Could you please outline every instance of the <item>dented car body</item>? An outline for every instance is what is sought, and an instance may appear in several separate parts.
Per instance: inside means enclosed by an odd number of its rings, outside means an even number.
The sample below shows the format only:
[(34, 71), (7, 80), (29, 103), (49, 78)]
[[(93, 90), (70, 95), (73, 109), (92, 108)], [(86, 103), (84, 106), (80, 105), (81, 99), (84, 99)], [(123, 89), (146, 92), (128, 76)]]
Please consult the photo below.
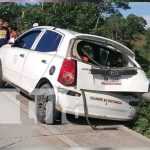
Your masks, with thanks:
[[(53, 88), (55, 97), (55, 110), (63, 112), (81, 116), (85, 116), (84, 103), (84, 97), (87, 104), (89, 117), (116, 120), (130, 120), (134, 118), (138, 112), (140, 99), (142, 94), (149, 91), (148, 90), (149, 83), (144, 72), (138, 63), (136, 62), (134, 53), (130, 49), (119, 43), (113, 40), (98, 36), (87, 34), (83, 34), (63, 29), (52, 27), (37, 27), (28, 31), (19, 37), (16, 41), (28, 35), (33, 32), (38, 32), (38, 33), (30, 47), (23, 47), (8, 45), (6, 45), (1, 48), (0, 55), (3, 73), (3, 81), (11, 83), (28, 93), (32, 93), (36, 88), (40, 88), (41, 83), (46, 84), (44, 83), (50, 84), (51, 88)], [(57, 34), (53, 39), (55, 39), (51, 45), (56, 45), (53, 50), (46, 49), (47, 39), (43, 36), (47, 36), (49, 32)], [(19, 63), (21, 54), (25, 54), (24, 61), (21, 59), (22, 66), (17, 64)], [(20, 71), (13, 70), (14, 66), (18, 67)], [(46, 43), (44, 45), (39, 48), (40, 42)], [(17, 74), (17, 79), (12, 77)], [(15, 52), (15, 57), (13, 58)]]
[[(140, 66), (135, 60), (135, 56), (133, 52), (129, 49), (123, 45), (115, 41), (102, 37), (90, 35), (79, 34), (75, 36), (71, 56), (77, 60), (77, 84), (76, 88), (79, 90), (84, 89), (88, 106), (89, 115), (92, 117), (107, 119), (116, 120), (129, 120), (133, 119), (136, 115), (138, 111), (139, 107), (139, 103), (142, 93), (148, 92), (148, 84), (149, 84), (144, 72)], [(82, 95), (81, 97), (75, 98), (74, 101), (79, 101), (72, 106), (73, 109), (76, 109), (76, 113), (84, 115), (83, 104)], [(84, 55), (88, 57), (88, 61), (83, 60), (79, 51), (79, 50), (83, 51)], [(80, 45), (83, 48), (79, 48)]]

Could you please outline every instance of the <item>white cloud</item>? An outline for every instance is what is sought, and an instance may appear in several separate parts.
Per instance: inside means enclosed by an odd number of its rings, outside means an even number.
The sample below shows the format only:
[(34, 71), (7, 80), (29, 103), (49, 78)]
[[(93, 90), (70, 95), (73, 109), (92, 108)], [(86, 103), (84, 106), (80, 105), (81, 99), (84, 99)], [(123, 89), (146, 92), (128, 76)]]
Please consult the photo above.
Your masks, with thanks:
[(142, 16), (147, 22), (147, 26), (145, 27), (150, 27), (150, 16)]

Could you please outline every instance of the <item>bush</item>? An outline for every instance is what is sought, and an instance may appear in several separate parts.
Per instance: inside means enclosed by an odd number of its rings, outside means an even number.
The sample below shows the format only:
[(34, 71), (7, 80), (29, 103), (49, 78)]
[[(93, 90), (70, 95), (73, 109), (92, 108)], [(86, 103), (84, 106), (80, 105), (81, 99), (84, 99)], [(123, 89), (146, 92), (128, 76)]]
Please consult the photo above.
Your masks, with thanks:
[(131, 128), (135, 131), (142, 134), (142, 135), (146, 136), (150, 138), (150, 102), (146, 100), (142, 99), (141, 103), (140, 104), (139, 116), (138, 117), (135, 121)]

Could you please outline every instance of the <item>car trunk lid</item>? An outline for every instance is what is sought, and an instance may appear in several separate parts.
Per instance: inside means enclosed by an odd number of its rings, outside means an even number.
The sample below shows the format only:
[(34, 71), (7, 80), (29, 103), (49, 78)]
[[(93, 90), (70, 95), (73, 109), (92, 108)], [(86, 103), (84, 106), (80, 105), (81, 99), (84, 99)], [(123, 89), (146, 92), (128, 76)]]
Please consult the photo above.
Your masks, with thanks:
[[(134, 60), (134, 54), (131, 50), (119, 43), (109, 39), (101, 37), (87, 35), (85, 36), (77, 34), (79, 35), (77, 36), (79, 41), (74, 43), (73, 53), (73, 57), (77, 59), (77, 88), (79, 89), (83, 89), (93, 91), (97, 91), (118, 92), (134, 92), (134, 93), (138, 92), (143, 93), (148, 91), (148, 87), (149, 83), (143, 70), (139, 67), (138, 63)], [(99, 61), (98, 63), (100, 55), (98, 50), (96, 55), (90, 53), (90, 61), (88, 62), (84, 61), (86, 60), (79, 59), (79, 56), (76, 51), (78, 51), (78, 43), (81, 41), (86, 41), (86, 45), (88, 43), (92, 44), (92, 48), (96, 41), (97, 42), (104, 43), (99, 46), (103, 48), (102, 49), (98, 47), (94, 48), (93, 52), (96, 53), (97, 49), (102, 50), (106, 48), (108, 51), (109, 56), (107, 57), (107, 61), (109, 60), (110, 61), (107, 65), (106, 60), (102, 56), (100, 62)], [(117, 58), (121, 58), (119, 57), (124, 57), (125, 60), (121, 60), (123, 64), (122, 66), (122, 64), (118, 66), (119, 62), (115, 61), (118, 63), (114, 64), (112, 62)], [(111, 47), (115, 47), (116, 50), (109, 50), (109, 46)], [(88, 47), (87, 45), (87, 48), (92, 49)], [(104, 59), (103, 61), (101, 60)]]

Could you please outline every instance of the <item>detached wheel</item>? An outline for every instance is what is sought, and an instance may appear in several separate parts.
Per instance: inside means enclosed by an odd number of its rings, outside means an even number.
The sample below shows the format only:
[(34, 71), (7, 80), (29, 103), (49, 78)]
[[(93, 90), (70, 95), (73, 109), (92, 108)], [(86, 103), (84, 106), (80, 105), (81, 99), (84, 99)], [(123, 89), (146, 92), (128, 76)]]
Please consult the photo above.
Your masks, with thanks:
[(35, 108), (37, 120), (39, 122), (47, 124), (54, 124), (57, 118), (59, 113), (58, 112), (55, 107), (55, 94), (53, 89), (50, 85), (46, 83), (46, 84), (43, 85), (39, 88), (37, 94), (36, 92), (35, 101)]
[(3, 88), (5, 85), (5, 83), (2, 79), (2, 66), (0, 61), (0, 88)]

